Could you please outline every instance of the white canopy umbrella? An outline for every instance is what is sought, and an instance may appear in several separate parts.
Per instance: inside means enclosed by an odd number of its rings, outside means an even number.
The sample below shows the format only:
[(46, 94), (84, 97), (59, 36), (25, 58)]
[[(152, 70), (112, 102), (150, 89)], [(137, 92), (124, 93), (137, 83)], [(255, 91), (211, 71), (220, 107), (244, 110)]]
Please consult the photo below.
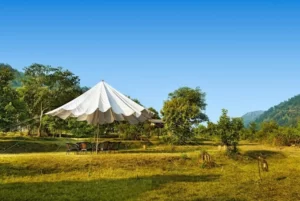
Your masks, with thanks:
[(148, 110), (140, 105), (136, 103), (129, 98), (122, 94), (112, 87), (103, 81), (92, 88), (80, 96), (66, 104), (54, 110), (45, 114), (53, 116), (57, 116), (63, 119), (70, 117), (77, 118), (78, 121), (86, 121), (90, 124), (97, 125), (109, 124), (115, 121), (126, 121), (132, 124), (136, 124), (140, 122), (143, 122), (151, 118), (153, 114)]
[(136, 103), (129, 98), (122, 94), (112, 87), (103, 81), (92, 88), (80, 96), (66, 104), (50, 112), (46, 113), (48, 115), (57, 116), (63, 119), (70, 117), (74, 117), (81, 121), (86, 121), (90, 124), (96, 125), (98, 124), (102, 125), (112, 123), (115, 121), (127, 121), (131, 124), (136, 124), (140, 122), (144, 122), (152, 117), (152, 113), (140, 105)]

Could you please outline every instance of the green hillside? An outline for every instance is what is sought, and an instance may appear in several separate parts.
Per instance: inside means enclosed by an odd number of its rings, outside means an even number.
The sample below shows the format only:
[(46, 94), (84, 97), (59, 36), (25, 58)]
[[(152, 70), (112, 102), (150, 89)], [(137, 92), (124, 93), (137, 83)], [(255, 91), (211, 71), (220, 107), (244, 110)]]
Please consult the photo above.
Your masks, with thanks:
[(257, 123), (261, 123), (265, 121), (269, 121), (273, 120), (277, 122), (279, 125), (284, 126), (295, 126), (300, 119), (300, 94), (288, 100), (283, 102), (278, 105), (271, 108), (260, 116), (256, 121)]
[(253, 111), (255, 112), (250, 112), (242, 116), (243, 121), (245, 126), (247, 127), (249, 124), (250, 123), (254, 121), (264, 113), (264, 111)]

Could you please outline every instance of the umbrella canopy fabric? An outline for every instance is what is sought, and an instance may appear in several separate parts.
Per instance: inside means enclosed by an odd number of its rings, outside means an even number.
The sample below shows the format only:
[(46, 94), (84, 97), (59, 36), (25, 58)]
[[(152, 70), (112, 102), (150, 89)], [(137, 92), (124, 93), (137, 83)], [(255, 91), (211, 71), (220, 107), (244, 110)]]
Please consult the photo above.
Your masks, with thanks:
[(57, 116), (63, 119), (70, 117), (75, 117), (79, 121), (86, 121), (90, 124), (96, 125), (98, 124), (102, 125), (112, 123), (115, 121), (127, 121), (131, 124), (136, 124), (140, 122), (143, 122), (151, 118), (153, 114), (148, 110), (133, 101), (129, 98), (122, 94), (112, 87), (103, 81), (92, 88), (80, 96), (66, 104), (54, 110), (45, 114), (53, 116)]

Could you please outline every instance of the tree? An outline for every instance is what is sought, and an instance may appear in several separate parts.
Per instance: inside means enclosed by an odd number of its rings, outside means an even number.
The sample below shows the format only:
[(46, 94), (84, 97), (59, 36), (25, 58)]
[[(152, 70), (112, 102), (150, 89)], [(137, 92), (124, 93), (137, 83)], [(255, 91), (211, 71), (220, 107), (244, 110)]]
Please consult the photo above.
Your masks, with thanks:
[(221, 115), (217, 125), (217, 131), (220, 137), (223, 144), (229, 147), (233, 146), (233, 149), (229, 149), (232, 150), (230, 151), (237, 152), (237, 147), (241, 132), (244, 127), (243, 120), (240, 118), (232, 118), (232, 119), (227, 115), (228, 113), (229, 112), (225, 109), (222, 110), (222, 115)]
[(14, 78), (14, 73), (12, 70), (11, 66), (10, 66), (6, 64), (0, 64), (0, 130), (7, 131), (11, 129), (16, 129), (16, 124), (20, 121), (25, 117), (23, 112), (25, 108), (23, 103), (18, 94), (10, 85), (11, 82)]
[(152, 107), (151, 107), (147, 109), (153, 113), (152, 119), (161, 119), (157, 110), (156, 110)]
[(250, 137), (252, 140), (254, 138), (258, 130), (256, 122), (251, 122), (249, 125), (248, 129), (250, 133), (251, 136)]
[(166, 128), (177, 140), (178, 143), (183, 144), (189, 139), (195, 135), (192, 130), (194, 126), (200, 123), (208, 120), (208, 118), (202, 111), (206, 109), (205, 97), (205, 93), (201, 92), (200, 88), (192, 89), (187, 87), (183, 87), (169, 94), (168, 100), (164, 102), (164, 106), (161, 112), (162, 113)]
[(208, 122), (207, 127), (205, 131), (205, 132), (208, 136), (212, 136), (216, 135), (218, 127), (216, 126), (218, 125), (212, 122)]
[(118, 130), (120, 133), (122, 138), (128, 140), (139, 140), (142, 134), (143, 130), (143, 125), (144, 124), (140, 123), (136, 125), (132, 125), (127, 122), (120, 122), (118, 125)]
[(238, 150), (237, 151), (237, 147), (239, 140), (244, 128), (244, 124), (242, 118), (232, 118), (231, 123), (231, 132), (232, 132), (230, 137), (231, 137), (230, 141), (232, 146), (233, 146), (233, 150), (232, 150), (235, 154)]
[[(155, 128), (151, 127), (151, 126), (150, 122), (146, 121), (146, 122), (135, 124), (137, 125), (131, 125), (127, 122), (115, 122), (114, 125), (115, 130), (119, 130), (118, 131), (123, 139), (132, 140), (138, 140), (142, 137), (140, 136), (150, 137), (151, 131)], [(143, 105), (141, 103), (138, 99), (131, 99), (131, 97), (130, 96), (126, 96), (129, 98), (139, 105)], [(153, 113), (158, 115), (158, 112), (153, 108), (149, 108), (149, 110), (153, 112)]]
[(300, 136), (300, 120), (298, 120), (296, 130), (296, 131)]
[(258, 131), (258, 127), (256, 122), (250, 122), (247, 126), (247, 128), (244, 128), (243, 132), (243, 136), (242, 136), (244, 140), (255, 140), (256, 136), (256, 134)]
[(5, 87), (9, 85), (10, 82), (14, 79), (14, 75), (12, 71), (12, 67), (10, 65), (6, 64), (0, 63), (0, 85), (1, 87)]
[(270, 137), (268, 136), (273, 136), (277, 134), (279, 129), (279, 125), (274, 121), (270, 121), (268, 122), (264, 122), (260, 125), (260, 129), (257, 133), (257, 138), (261, 140), (265, 140)]
[(197, 128), (196, 126), (193, 130), (193, 132), (194, 132), (196, 136), (203, 137), (207, 137), (207, 127), (203, 126), (205, 125), (199, 124)]
[(38, 136), (41, 136), (41, 132), (43, 116), (45, 111), (53, 109), (62, 105), (76, 97), (80, 94), (81, 90), (79, 86), (79, 78), (69, 71), (61, 68), (54, 68), (50, 66), (46, 66), (41, 64), (34, 64), (30, 66), (25, 68), (25, 77), (23, 80), (23, 86), (19, 90), (19, 91), (27, 105), (29, 109), (29, 113), (32, 118), (38, 118)]
[[(67, 129), (74, 135), (78, 137), (89, 136), (93, 136), (95, 133), (97, 129), (97, 127), (89, 124), (87, 122), (83, 121), (77, 121), (77, 119), (73, 118), (69, 118), (67, 122)], [(102, 130), (104, 125), (99, 128)]]

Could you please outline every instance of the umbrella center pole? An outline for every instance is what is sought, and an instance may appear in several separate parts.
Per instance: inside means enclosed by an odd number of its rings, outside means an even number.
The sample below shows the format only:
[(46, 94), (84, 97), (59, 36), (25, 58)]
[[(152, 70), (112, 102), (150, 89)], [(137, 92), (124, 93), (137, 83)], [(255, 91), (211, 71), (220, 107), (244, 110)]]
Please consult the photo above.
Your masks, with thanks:
[(96, 154), (98, 154), (99, 142), (99, 135), (100, 129), (100, 125), (98, 124), (97, 132), (96, 143)]

